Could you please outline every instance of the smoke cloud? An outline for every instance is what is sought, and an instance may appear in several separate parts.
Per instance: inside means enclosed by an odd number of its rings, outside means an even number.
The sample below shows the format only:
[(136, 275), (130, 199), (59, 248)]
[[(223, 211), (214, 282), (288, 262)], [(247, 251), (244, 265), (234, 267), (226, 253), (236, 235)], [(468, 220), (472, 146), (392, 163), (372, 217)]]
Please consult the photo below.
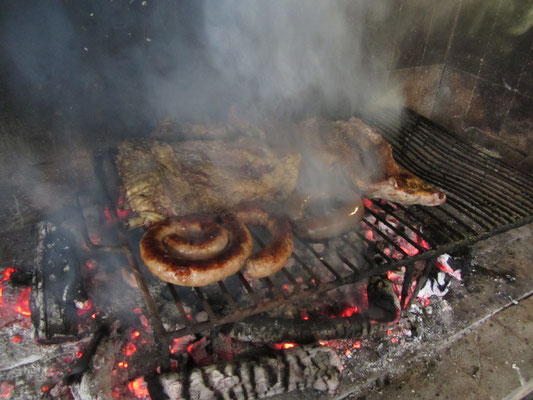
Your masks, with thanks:
[(225, 116), (232, 104), (250, 115), (281, 113), (286, 115), (321, 112), (353, 112), (375, 101), (386, 89), (386, 66), (384, 60), (365, 51), (365, 28), (369, 18), (383, 19), (389, 11), (387, 6), (344, 0), (329, 2), (309, 0), (304, 2), (276, 0), (239, 2), (234, 0), (162, 2), (149, 1), (72, 3), (45, 1), (6, 2), (3, 6), (0, 34), (2, 61), (0, 66), (6, 91), (15, 102), (57, 117), (73, 116), (93, 124), (114, 121), (133, 131), (147, 122), (151, 126), (164, 117), (204, 119)]

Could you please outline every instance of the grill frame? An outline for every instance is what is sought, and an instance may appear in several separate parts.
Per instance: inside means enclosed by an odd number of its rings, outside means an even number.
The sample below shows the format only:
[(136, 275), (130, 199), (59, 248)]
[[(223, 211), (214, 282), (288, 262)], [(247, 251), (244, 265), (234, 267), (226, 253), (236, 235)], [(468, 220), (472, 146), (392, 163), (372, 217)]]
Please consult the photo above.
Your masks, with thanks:
[[(273, 298), (264, 298), (249, 280), (240, 272), (235, 275), (254, 304), (250, 307), (240, 307), (223, 281), (216, 284), (229, 306), (230, 313), (221, 316), (209, 302), (206, 288), (193, 288), (196, 300), (209, 317), (203, 323), (189, 318), (183, 298), (184, 288), (167, 284), (168, 289), (176, 305), (183, 327), (175, 330), (166, 330), (157, 306), (161, 299), (154, 299), (150, 292), (150, 279), (138, 255), (138, 242), (126, 229), (116, 213), (119, 182), (113, 159), (113, 150), (94, 154), (94, 170), (103, 190), (102, 206), (109, 207), (120, 245), (107, 246), (91, 243), (85, 222), (84, 238), (89, 249), (95, 252), (121, 252), (127, 258), (145, 302), (152, 325), (160, 340), (159, 349), (164, 359), (168, 359), (168, 345), (171, 339), (188, 334), (197, 333), (293, 302), (328, 291), (341, 286), (405, 267), (405, 276), (400, 305), (404, 308), (414, 274), (414, 262), (427, 260), (424, 269), (416, 278), (412, 299), (424, 284), (437, 257), (497, 234), (533, 222), (533, 202), (526, 197), (533, 199), (533, 190), (526, 185), (533, 181), (532, 177), (487, 154), (441, 126), (410, 110), (404, 110), (398, 119), (390, 115), (379, 117), (363, 118), (391, 143), (396, 161), (403, 167), (446, 192), (448, 198), (445, 204), (437, 207), (403, 206), (371, 200), (371, 207), (366, 207), (363, 222), (404, 256), (400, 259), (393, 259), (382, 252), (359, 231), (355, 232), (358, 244), (367, 248), (355, 260), (335, 250), (340, 261), (352, 272), (342, 276), (336, 266), (322, 256), (308, 243), (296, 239), (294, 259), (316, 284), (300, 283), (286, 267), (273, 276), (280, 274), (294, 287), (289, 295), (279, 288), (276, 278), (262, 278), (263, 282), (273, 294)], [(418, 254), (410, 256), (395, 242), (371, 222), (370, 216), (378, 220), (389, 229), (397, 230), (386, 218), (387, 214), (396, 219), (432, 246), (429, 250), (421, 246), (404, 232), (395, 232), (418, 250)], [(439, 227), (438, 240), (420, 228), (426, 226), (427, 221)], [(322, 282), (317, 269), (327, 270), (333, 277), (331, 281)], [(361, 250), (345, 235), (340, 239), (356, 252)], [(310, 266), (301, 252), (310, 253), (316, 262)], [(83, 218), (83, 211), (78, 198), (77, 207)], [(333, 244), (329, 241), (323, 243), (329, 251)], [(260, 238), (254, 234), (254, 240), (260, 244)], [(453, 185), (452, 179), (457, 180), (457, 185)]]

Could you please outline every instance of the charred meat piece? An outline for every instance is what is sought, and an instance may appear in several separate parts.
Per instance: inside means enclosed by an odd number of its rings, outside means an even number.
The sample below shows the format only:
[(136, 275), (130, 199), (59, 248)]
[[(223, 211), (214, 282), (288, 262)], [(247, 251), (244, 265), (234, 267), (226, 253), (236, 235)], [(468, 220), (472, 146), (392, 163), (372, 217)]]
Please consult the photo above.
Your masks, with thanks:
[(244, 202), (266, 202), (282, 200), (292, 193), (296, 184), (301, 156), (294, 152), (275, 151), (261, 144), (248, 139), (241, 139), (231, 142), (213, 140), (166, 143), (157, 141), (137, 143), (127, 141), (120, 144), (117, 159), (118, 170), (122, 181), (128, 207), (140, 216), (142, 220), (131, 220), (133, 228), (145, 222), (155, 222), (171, 216), (180, 216), (195, 213), (210, 213), (225, 210)]
[(391, 145), (378, 133), (359, 119), (351, 117), (348, 121), (340, 121), (332, 122), (317, 118), (313, 118), (302, 121), (298, 127), (298, 134), (304, 144), (303, 154), (305, 167), (311, 171), (316, 171), (317, 176), (327, 175), (330, 182), (349, 182), (360, 190), (365, 195), (372, 198), (378, 198), (406, 205), (418, 204), (429, 206), (435, 206), (443, 203), (446, 198), (445, 194), (426, 183), (416, 176), (398, 165), (393, 157)]

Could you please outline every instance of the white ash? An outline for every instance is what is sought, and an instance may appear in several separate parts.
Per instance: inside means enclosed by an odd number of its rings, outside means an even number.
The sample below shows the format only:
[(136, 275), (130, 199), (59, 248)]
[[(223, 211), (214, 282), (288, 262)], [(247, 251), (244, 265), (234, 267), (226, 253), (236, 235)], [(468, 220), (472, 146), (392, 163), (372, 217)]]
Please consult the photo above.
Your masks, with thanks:
[(454, 270), (454, 268), (450, 266), (449, 261), (452, 257), (448, 254), (443, 254), (437, 258), (437, 263), (441, 263), (446, 268), (444, 272), (445, 272), (456, 279), (460, 281), (462, 280), (462, 272), (460, 269)]
[(435, 296), (442, 297), (448, 293), (449, 289), (449, 285), (447, 285), (445, 279), (447, 275), (443, 272), (438, 272), (436, 279), (428, 279), (425, 284), (423, 288), (421, 288), (418, 294), (417, 298), (429, 298)]

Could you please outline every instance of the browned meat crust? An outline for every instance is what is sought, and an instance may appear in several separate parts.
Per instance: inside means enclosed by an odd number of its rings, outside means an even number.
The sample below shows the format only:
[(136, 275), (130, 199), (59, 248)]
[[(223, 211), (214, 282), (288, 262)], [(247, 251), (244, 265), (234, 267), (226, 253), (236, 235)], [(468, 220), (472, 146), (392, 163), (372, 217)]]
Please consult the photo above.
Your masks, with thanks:
[(304, 163), (306, 168), (316, 171), (317, 178), (326, 175), (327, 179), (333, 182), (339, 182), (346, 181), (350, 182), (368, 197), (379, 198), (407, 205), (416, 204), (432, 206), (442, 204), (446, 198), (445, 194), (431, 186), (397, 164), (393, 157), (391, 145), (385, 141), (383, 137), (359, 119), (352, 118), (347, 121), (330, 122), (322, 119), (312, 118), (304, 121), (298, 125), (298, 134), (302, 141), (304, 149)]
[(294, 246), (291, 227), (286, 217), (275, 217), (270, 215), (260, 208), (251, 206), (244, 206), (235, 211), (237, 218), (246, 225), (259, 225), (268, 230), (271, 235), (271, 240), (263, 249), (254, 254), (247, 260), (246, 267), (246, 271), (250, 277), (259, 278), (270, 276), (285, 266), (293, 251)]
[(252, 252), (253, 242), (248, 230), (234, 215), (226, 214), (217, 221), (213, 219), (208, 221), (220, 224), (229, 234), (229, 243), (222, 251), (207, 258), (195, 259), (185, 258), (180, 254), (176, 254), (173, 248), (167, 245), (165, 238), (206, 220), (206, 217), (199, 217), (191, 216), (170, 218), (153, 226), (145, 232), (140, 244), (140, 254), (145, 264), (152, 273), (167, 282), (184, 286), (204, 286), (223, 279), (237, 272), (243, 265)]
[(136, 143), (127, 141), (120, 144), (117, 164), (129, 208), (143, 218), (133, 222), (133, 226), (152, 221), (158, 221), (170, 216), (178, 216), (206, 212), (216, 212), (231, 208), (243, 202), (267, 202), (284, 199), (292, 193), (296, 184), (301, 156), (295, 152), (285, 152), (275, 151), (249, 139), (242, 139), (232, 142), (225, 142), (216, 140), (176, 142), (172, 144), (160, 142), (150, 142)]

